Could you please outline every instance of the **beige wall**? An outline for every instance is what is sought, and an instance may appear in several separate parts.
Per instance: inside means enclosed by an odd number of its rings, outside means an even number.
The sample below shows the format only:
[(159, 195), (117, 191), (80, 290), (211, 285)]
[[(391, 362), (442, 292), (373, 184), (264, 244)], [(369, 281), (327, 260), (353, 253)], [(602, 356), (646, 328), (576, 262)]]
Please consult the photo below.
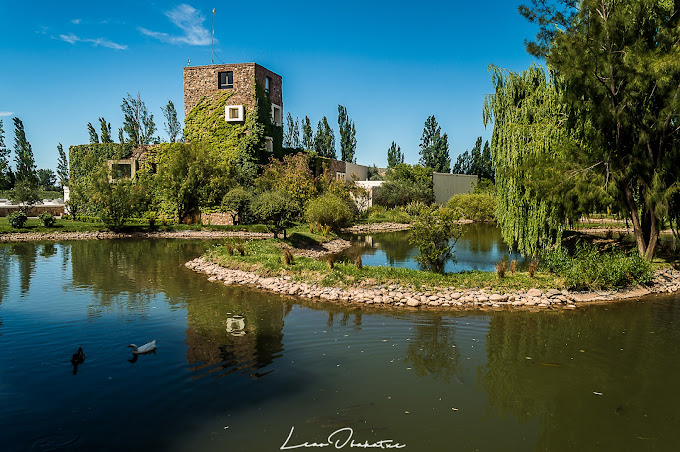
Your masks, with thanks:
[(478, 176), (474, 175), (465, 175), (442, 173), (433, 173), (433, 177), (435, 201), (440, 204), (445, 204), (454, 195), (462, 193), (469, 193), (473, 191), (475, 185), (477, 184)]

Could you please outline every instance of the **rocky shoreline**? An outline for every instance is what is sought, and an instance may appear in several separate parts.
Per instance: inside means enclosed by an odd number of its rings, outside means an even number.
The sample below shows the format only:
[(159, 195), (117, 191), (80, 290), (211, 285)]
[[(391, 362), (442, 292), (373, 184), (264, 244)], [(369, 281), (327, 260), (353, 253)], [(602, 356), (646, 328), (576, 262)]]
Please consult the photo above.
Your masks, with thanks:
[(50, 241), (89, 240), (100, 240), (134, 238), (150, 238), (215, 239), (235, 237), (238, 238), (269, 238), (274, 236), (270, 233), (262, 233), (239, 231), (187, 230), (189, 231), (166, 231), (119, 233), (111, 231), (69, 232), (31, 233), (8, 233), (0, 234), (0, 242)]
[(273, 277), (261, 277), (255, 273), (225, 268), (202, 258), (197, 258), (186, 263), (186, 267), (194, 271), (208, 275), (211, 282), (217, 282), (227, 285), (245, 285), (275, 293), (318, 301), (353, 303), (369, 305), (383, 305), (410, 308), (443, 308), (466, 309), (504, 308), (562, 309), (574, 309), (589, 304), (636, 298), (655, 293), (674, 293), (680, 290), (680, 272), (672, 269), (657, 272), (651, 285), (647, 287), (638, 286), (627, 290), (611, 292), (602, 291), (581, 293), (552, 289), (544, 292), (535, 288), (524, 291), (505, 293), (481, 289), (458, 290), (454, 287), (439, 287), (415, 289), (394, 285), (363, 288), (349, 288), (327, 287), (295, 281), (291, 276)]

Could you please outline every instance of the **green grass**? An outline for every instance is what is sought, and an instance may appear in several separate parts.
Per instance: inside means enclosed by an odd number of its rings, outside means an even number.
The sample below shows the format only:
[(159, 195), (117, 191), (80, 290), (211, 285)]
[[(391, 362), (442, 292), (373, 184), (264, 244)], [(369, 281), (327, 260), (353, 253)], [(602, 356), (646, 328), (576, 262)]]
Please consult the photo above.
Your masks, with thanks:
[(291, 245), (290, 241), (279, 239), (261, 240), (241, 241), (245, 250), (245, 257), (235, 251), (231, 256), (225, 246), (216, 246), (203, 256), (209, 260), (227, 268), (250, 271), (266, 277), (290, 275), (300, 282), (317, 283), (325, 286), (354, 287), (365, 285), (384, 285), (393, 284), (417, 289), (425, 287), (447, 287), (454, 286), (461, 289), (472, 288), (485, 288), (502, 291), (522, 290), (534, 287), (543, 289), (563, 287), (563, 280), (547, 273), (537, 272), (534, 278), (530, 278), (527, 273), (517, 272), (514, 276), (508, 275), (500, 280), (495, 273), (478, 271), (461, 273), (439, 274), (423, 271), (401, 268), (365, 266), (360, 270), (351, 262), (336, 262), (332, 271), (326, 261), (296, 256), (292, 265), (288, 266), (284, 265), (280, 246), (285, 243)]

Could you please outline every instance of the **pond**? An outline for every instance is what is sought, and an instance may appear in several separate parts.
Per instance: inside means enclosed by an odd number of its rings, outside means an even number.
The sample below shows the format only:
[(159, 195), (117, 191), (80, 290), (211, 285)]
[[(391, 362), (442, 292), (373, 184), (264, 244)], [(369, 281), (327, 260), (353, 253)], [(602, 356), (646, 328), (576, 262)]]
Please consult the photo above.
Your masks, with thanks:
[[(518, 252), (511, 252), (503, 240), (500, 230), (495, 224), (483, 223), (463, 224), (464, 233), (457, 241), (454, 248), (456, 261), (448, 261), (444, 268), (444, 272), (459, 272), (476, 270), (483, 271), (494, 271), (496, 263), (502, 260), (511, 261), (515, 259), (519, 262), (518, 269), (527, 266), (524, 259)], [(415, 269), (420, 268), (414, 257), (418, 254), (417, 248), (409, 243), (409, 231), (398, 231), (394, 232), (363, 234), (352, 237), (353, 247), (347, 253), (361, 256), (363, 265), (401, 267)]]
[[(0, 251), (0, 442), (5, 450), (54, 450), (273, 451), (310, 442), (324, 443), (336, 431), (335, 440), (344, 441), (352, 428), (353, 441), (372, 444), (390, 439), (406, 446), (405, 450), (552, 450), (675, 450), (680, 440), (680, 390), (676, 387), (680, 374), (680, 297), (660, 297), (565, 312), (446, 313), (371, 309), (298, 301), (244, 288), (224, 287), (184, 268), (183, 263), (201, 254), (211, 243), (179, 240), (115, 240), (1, 244)], [(157, 353), (133, 358), (128, 343), (141, 344), (156, 339)], [(69, 360), (81, 345), (86, 358), (75, 371)]]

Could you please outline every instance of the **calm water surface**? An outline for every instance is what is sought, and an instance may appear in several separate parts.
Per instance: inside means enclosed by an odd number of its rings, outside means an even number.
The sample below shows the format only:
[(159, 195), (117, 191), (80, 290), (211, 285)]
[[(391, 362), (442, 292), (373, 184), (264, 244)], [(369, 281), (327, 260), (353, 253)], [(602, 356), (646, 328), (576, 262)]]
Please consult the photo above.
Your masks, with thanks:
[[(0, 245), (0, 438), (2, 450), (278, 451), (294, 426), (288, 446), (309, 442), (325, 442), (329, 434), (349, 426), (357, 442), (393, 439), (412, 451), (643, 450), (676, 450), (680, 441), (680, 326), (679, 297), (654, 298), (570, 312), (426, 313), (354, 309), (319, 303), (304, 303), (255, 291), (216, 284), (182, 266), (184, 262), (201, 254), (210, 244), (203, 241), (78, 241), (55, 244), (20, 243)], [(156, 338), (158, 350), (131, 363), (130, 343), (141, 344)], [(69, 359), (81, 345), (87, 358), (74, 375)]]
[[(477, 223), (464, 225), (464, 233), (458, 240), (454, 248), (457, 261), (446, 263), (445, 272), (457, 272), (477, 270), (482, 271), (494, 271), (496, 263), (502, 260), (510, 261), (516, 259), (520, 264), (520, 269), (524, 264), (524, 260), (519, 253), (511, 252), (503, 241), (500, 229), (494, 224)], [(354, 247), (349, 252), (354, 255), (360, 254), (364, 265), (401, 267), (415, 269), (420, 268), (415, 259), (417, 248), (410, 244), (408, 231), (391, 232), (353, 236)]]

